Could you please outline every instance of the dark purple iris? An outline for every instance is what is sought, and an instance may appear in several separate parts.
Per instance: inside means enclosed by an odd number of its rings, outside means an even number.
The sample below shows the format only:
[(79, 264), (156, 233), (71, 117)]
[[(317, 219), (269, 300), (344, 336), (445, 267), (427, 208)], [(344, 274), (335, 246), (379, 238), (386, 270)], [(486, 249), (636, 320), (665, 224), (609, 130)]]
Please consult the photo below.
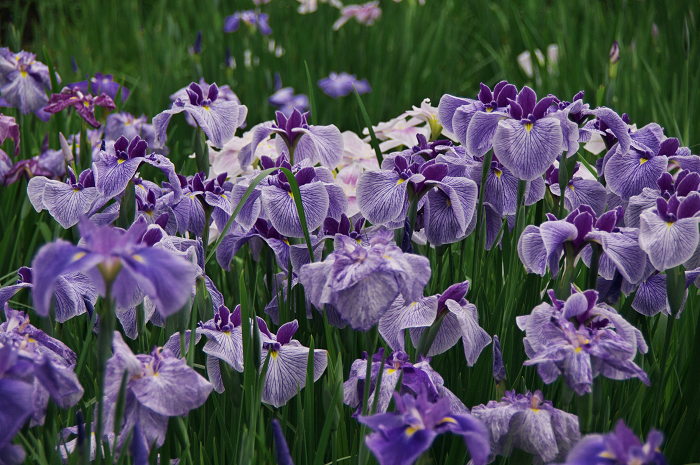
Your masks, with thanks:
[(222, 332), (229, 332), (233, 330), (233, 328), (241, 325), (241, 319), (240, 312), (231, 314), (231, 312), (223, 305), (219, 307), (218, 313), (214, 316), (214, 324), (217, 329)]
[(191, 83), (189, 87), (186, 90), (188, 96), (191, 104), (196, 106), (203, 107), (208, 107), (212, 105), (217, 99), (218, 95), (218, 87), (214, 84), (209, 87), (208, 92), (206, 97), (204, 97), (201, 87), (195, 83)]
[(682, 170), (676, 177), (675, 182), (671, 173), (664, 172), (657, 181), (658, 186), (662, 197), (668, 201), (675, 193), (678, 196), (683, 197), (688, 196), (692, 191), (697, 191), (700, 186), (700, 174), (686, 170)]
[(327, 236), (334, 236), (337, 234), (347, 236), (359, 242), (362, 240), (362, 235), (361, 230), (365, 223), (365, 219), (361, 217), (355, 222), (354, 227), (351, 219), (350, 219), (343, 213), (339, 222), (331, 217), (325, 219), (323, 227), (323, 233)]
[(115, 142), (114, 146), (115, 154), (119, 163), (123, 163), (124, 161), (136, 158), (142, 158), (146, 156), (148, 145), (146, 141), (141, 139), (139, 136), (135, 136), (130, 143), (127, 138), (122, 136)]
[(91, 169), (84, 170), (77, 179), (76, 178), (75, 174), (69, 166), (68, 168), (69, 180), (68, 178), (67, 182), (75, 190), (82, 190), (89, 187), (95, 187), (95, 180)]
[(417, 134), (418, 144), (412, 147), (412, 156), (420, 156), (426, 160), (430, 160), (435, 159), (438, 155), (446, 153), (453, 145), (452, 141), (448, 140), (437, 140), (432, 142), (428, 142), (425, 136), (421, 134)]
[(414, 186), (415, 193), (421, 193), (426, 183), (430, 181), (439, 182), (448, 175), (448, 169), (447, 165), (440, 163), (436, 163), (434, 159), (420, 165), (417, 163), (410, 164), (410, 157), (401, 155), (394, 158), (394, 170), (399, 176), (398, 184), (409, 180), (413, 176), (417, 174), (421, 174), (424, 180), (418, 181), (412, 180), (408, 181)]
[(480, 91), (477, 98), (486, 107), (485, 111), (489, 112), (501, 107), (507, 107), (509, 100), (515, 100), (517, 93), (516, 87), (506, 81), (500, 81), (494, 88), (493, 93), (488, 86), (482, 83), (480, 85)]
[(284, 140), (287, 147), (293, 147), (297, 141), (304, 133), (300, 131), (293, 131), (299, 128), (309, 130), (308, 118), (309, 112), (302, 113), (297, 109), (295, 107), (288, 119), (281, 111), (276, 111), (276, 116), (277, 124), (272, 126), (276, 129), (281, 129), (285, 133), (277, 132)]

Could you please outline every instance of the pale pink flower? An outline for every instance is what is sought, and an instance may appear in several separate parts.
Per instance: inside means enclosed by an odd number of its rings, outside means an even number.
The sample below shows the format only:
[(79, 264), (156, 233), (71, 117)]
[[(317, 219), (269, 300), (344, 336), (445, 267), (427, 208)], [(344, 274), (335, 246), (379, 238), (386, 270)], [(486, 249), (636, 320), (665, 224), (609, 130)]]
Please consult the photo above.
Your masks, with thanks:
[(336, 31), (350, 19), (354, 17), (358, 23), (368, 26), (372, 25), (374, 21), (381, 17), (381, 10), (379, 6), (379, 1), (374, 1), (361, 5), (351, 5), (344, 7), (341, 11), (342, 16), (333, 24), (333, 30)]

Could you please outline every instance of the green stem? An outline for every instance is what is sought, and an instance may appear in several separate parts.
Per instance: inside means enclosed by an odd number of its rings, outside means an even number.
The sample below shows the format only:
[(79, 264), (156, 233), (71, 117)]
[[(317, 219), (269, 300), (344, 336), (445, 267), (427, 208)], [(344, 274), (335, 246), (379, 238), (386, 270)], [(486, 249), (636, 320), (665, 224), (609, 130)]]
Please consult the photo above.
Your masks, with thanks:
[(565, 268), (561, 276), (561, 278), (556, 290), (557, 299), (565, 300), (571, 295), (571, 284), (573, 280), (574, 269), (575, 253), (572, 242), (567, 242), (565, 245), (566, 256), (565, 261)]
[(472, 260), (472, 265), (471, 276), (473, 281), (478, 271), (478, 264), (480, 256), (481, 256), (480, 243), (479, 239), (481, 234), (483, 213), (483, 202), (485, 186), (491, 166), (493, 156), (493, 152), (489, 151), (485, 156), (482, 164), (481, 181), (479, 193), (477, 212), (477, 224), (475, 232), (474, 247), (474, 252)]
[(105, 378), (107, 362), (110, 356), (115, 322), (115, 315), (114, 302), (111, 294), (113, 281), (106, 281), (105, 286), (106, 291), (103, 303), (103, 311), (100, 317), (99, 331), (97, 345), (98, 356), (97, 365), (98, 386), (97, 393), (97, 419), (95, 427), (95, 440), (98, 445), (94, 464), (99, 465), (102, 458), (102, 441), (104, 406), (104, 398)]
[(421, 354), (427, 356), (440, 328), (443, 319), (447, 312), (442, 312), (438, 316), (433, 324), (429, 328), (424, 330), (421, 336), (417, 345), (416, 356), (416, 361)]
[(592, 394), (588, 393), (581, 396), (577, 396), (577, 411), (579, 422), (579, 427), (582, 434), (585, 434), (591, 432), (592, 406)]
[(591, 261), (587, 278), (587, 282), (586, 289), (596, 289), (597, 284), (597, 280), (599, 268), (599, 261), (602, 248), (601, 245), (596, 242), (592, 242), (590, 243), (592, 251)]

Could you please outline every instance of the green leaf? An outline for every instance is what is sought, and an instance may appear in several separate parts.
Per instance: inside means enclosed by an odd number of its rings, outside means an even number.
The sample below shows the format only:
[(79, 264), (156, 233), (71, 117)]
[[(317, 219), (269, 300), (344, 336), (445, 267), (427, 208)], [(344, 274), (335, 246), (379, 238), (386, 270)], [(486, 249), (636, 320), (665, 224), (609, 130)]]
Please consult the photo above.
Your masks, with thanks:
[(371, 140), (371, 144), (375, 152), (378, 163), (381, 168), (383, 162), (383, 158), (381, 150), (368, 114), (360, 96), (356, 89), (355, 89), (353, 85), (354, 92), (356, 96), (365, 124), (368, 129), (370, 136)]
[(311, 112), (312, 120), (317, 123), (319, 122), (318, 115), (316, 112), (314, 92), (314, 88), (312, 82), (311, 75), (309, 70), (308, 63), (304, 61), (307, 76), (307, 80), (309, 91), (308, 89), (309, 96), (308, 94), (309, 100), (309, 107)]

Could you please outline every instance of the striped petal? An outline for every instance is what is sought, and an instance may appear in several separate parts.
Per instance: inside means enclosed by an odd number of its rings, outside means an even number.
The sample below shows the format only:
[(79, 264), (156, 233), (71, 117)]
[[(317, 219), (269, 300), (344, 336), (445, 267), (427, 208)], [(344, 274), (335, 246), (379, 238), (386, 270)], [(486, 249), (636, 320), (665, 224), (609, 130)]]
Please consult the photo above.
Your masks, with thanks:
[[(268, 368), (262, 391), (262, 402), (273, 405), (278, 408), (284, 405), (297, 394), (297, 392), (305, 387), (309, 348), (286, 344), (270, 356)], [(314, 350), (314, 381), (318, 380), (326, 369), (327, 363), (327, 352), (323, 350)], [(264, 360), (268, 351), (264, 350), (262, 354)]]
[[(262, 200), (265, 211), (276, 230), (281, 234), (288, 237), (304, 237), (303, 231), (294, 199), (291, 193), (275, 186), (263, 187)], [(328, 212), (329, 202), (328, 194), (323, 183), (319, 182), (314, 182), (300, 186), (301, 201), (306, 217), (308, 230), (312, 231), (321, 226)]]
[[(495, 137), (500, 123), (508, 121), (516, 122), (519, 126), (521, 124), (513, 120), (509, 120), (509, 116), (506, 113), (498, 111), (478, 111), (473, 114), (468, 124), (468, 128), (466, 134), (466, 145), (468, 153), (473, 156), (481, 156), (487, 153), (491, 149), (495, 142)], [(500, 161), (500, 155), (497, 155)], [(474, 106), (478, 105), (475, 102)], [(541, 172), (544, 173), (546, 169)]]
[(92, 204), (98, 195), (97, 188), (91, 187), (80, 189), (75, 189), (68, 184), (57, 182), (48, 182), (45, 186), (43, 194), (43, 203), (53, 217), (63, 228), (67, 229), (77, 224), (80, 217), (89, 211)]
[(648, 255), (651, 262), (657, 270), (662, 271), (679, 265), (691, 258), (697, 247), (700, 237), (698, 230), (698, 218), (687, 218), (668, 223), (659, 217), (654, 210), (650, 209), (642, 213), (640, 219), (639, 245)]
[(407, 201), (407, 183), (394, 171), (375, 170), (377, 171), (366, 171), (360, 175), (357, 184), (357, 200), (360, 211), (365, 218), (373, 224), (383, 224), (398, 219)]
[(505, 120), (499, 122), (493, 138), (494, 153), (502, 164), (520, 179), (531, 181), (543, 175), (562, 152), (563, 137), (559, 120), (552, 118), (544, 118), (531, 123), (525, 123), (515, 120)]

